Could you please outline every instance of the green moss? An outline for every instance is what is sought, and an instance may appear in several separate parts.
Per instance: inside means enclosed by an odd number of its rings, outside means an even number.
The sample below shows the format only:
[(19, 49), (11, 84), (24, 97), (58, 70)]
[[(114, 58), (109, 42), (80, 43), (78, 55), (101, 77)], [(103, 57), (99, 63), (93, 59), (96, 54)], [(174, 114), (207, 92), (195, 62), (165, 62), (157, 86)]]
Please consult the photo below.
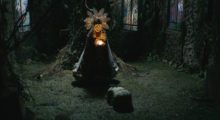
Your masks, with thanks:
[(26, 84), (35, 100), (35, 102), (32, 101), (26, 102), (26, 106), (32, 110), (38, 117), (47, 120), (53, 120), (58, 114), (64, 114), (68, 117), (75, 120), (147, 120), (145, 119), (154, 120), (162, 120), (166, 119), (171, 120), (193, 120), (197, 119), (204, 120), (210, 119), (211, 120), (217, 120), (220, 116), (216, 113), (220, 110), (213, 106), (214, 104), (195, 100), (196, 97), (202, 97), (203, 89), (203, 81), (194, 75), (186, 74), (188, 73), (179, 72), (165, 64), (158, 62), (136, 62), (131, 64), (137, 67), (137, 72), (129, 73), (119, 73), (116, 79), (120, 80), (120, 86), (122, 86), (129, 90), (132, 94), (134, 107), (134, 112), (129, 114), (121, 114), (114, 111), (107, 103), (104, 96), (98, 97), (91, 94), (85, 89), (71, 86), (73, 79), (71, 71), (64, 71), (60, 73), (45, 76), (40, 80), (35, 79), (31, 76), (41, 69), (48, 67), (42, 63), (37, 63), (27, 66), (28, 65), (23, 66), (23, 77)]

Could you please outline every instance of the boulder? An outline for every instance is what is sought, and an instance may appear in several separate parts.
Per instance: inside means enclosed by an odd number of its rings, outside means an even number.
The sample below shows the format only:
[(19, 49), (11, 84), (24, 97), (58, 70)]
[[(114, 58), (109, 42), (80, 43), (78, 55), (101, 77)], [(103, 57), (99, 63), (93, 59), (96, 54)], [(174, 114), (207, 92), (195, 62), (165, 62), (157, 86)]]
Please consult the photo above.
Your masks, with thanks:
[(110, 87), (107, 92), (106, 96), (108, 104), (111, 106), (113, 106), (113, 109), (118, 112), (123, 113), (133, 112), (133, 110), (132, 97), (131, 93), (129, 91), (122, 87)]

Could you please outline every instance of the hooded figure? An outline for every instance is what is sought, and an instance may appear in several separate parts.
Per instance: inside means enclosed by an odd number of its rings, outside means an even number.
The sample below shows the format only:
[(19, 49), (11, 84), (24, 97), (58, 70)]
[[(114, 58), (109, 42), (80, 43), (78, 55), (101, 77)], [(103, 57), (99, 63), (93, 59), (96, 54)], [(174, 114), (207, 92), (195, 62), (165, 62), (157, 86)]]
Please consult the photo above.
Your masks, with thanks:
[(106, 31), (109, 27), (107, 23), (110, 19), (107, 17), (107, 13), (104, 13), (104, 9), (102, 9), (98, 12), (97, 10), (93, 9), (92, 9), (90, 13), (88, 10), (88, 17), (83, 21), (86, 23), (85, 26), (88, 31), (85, 47), (81, 55), (79, 60), (75, 65), (73, 71), (73, 76), (81, 79), (87, 81), (95, 81), (112, 80), (112, 79), (116, 74), (116, 73), (119, 69), (118, 65), (113, 57), (108, 41)]

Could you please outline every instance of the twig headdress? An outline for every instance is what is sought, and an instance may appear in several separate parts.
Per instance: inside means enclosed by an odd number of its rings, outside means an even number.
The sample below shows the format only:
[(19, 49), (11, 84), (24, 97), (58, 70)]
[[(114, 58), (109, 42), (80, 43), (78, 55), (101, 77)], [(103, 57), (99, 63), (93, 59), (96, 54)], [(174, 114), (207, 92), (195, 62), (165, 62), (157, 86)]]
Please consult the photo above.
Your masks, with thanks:
[(104, 8), (103, 8), (98, 11), (96, 9), (92, 9), (92, 11), (87, 11), (87, 13), (88, 17), (84, 20), (86, 29), (88, 30), (92, 29), (94, 25), (98, 22), (100, 22), (99, 25), (100, 23), (105, 30), (109, 29), (109, 27), (107, 23), (109, 20), (110, 22), (110, 18), (108, 18), (108, 14), (106, 13), (104, 13)]

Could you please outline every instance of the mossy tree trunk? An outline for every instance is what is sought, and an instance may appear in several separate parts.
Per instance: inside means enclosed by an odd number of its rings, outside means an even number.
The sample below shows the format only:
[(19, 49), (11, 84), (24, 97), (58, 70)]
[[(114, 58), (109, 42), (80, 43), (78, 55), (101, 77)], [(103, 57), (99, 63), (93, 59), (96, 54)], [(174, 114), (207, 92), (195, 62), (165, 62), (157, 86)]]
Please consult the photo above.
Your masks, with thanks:
[(220, 30), (220, 13), (216, 11), (218, 11), (220, 10), (219, 7), (219, 0), (209, 0), (209, 5), (210, 11), (209, 9), (210, 17), (210, 22), (213, 24), (212, 29), (213, 33), (212, 50), (212, 56), (209, 61), (208, 71), (207, 76), (207, 92), (208, 97), (212, 100), (220, 100), (220, 47), (219, 49), (220, 43), (220, 34), (219, 36)]
[(11, 20), (9, 16), (12, 14), (9, 6), (10, 6), (14, 3), (13, 2), (5, 1), (4, 0), (0, 2), (0, 26), (1, 24), (0, 31), (0, 102), (1, 118), (3, 119), (7, 119), (20, 120), (21, 118), (20, 99), (20, 93), (17, 75), (13, 72), (11, 64), (9, 59), (8, 52), (7, 40), (5, 39), (8, 39), (10, 31), (11, 31), (10, 28), (13, 24), (10, 26), (10, 22)]

